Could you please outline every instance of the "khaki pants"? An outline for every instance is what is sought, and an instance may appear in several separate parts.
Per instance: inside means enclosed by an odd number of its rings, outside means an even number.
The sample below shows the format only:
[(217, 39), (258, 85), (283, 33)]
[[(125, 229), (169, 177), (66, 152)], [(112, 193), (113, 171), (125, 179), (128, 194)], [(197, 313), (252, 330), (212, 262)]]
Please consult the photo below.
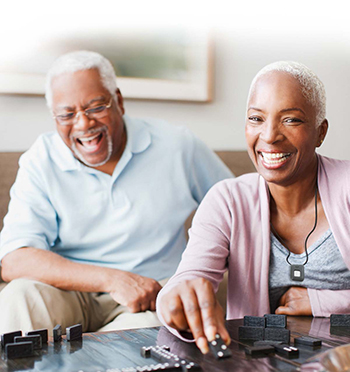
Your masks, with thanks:
[[(106, 331), (161, 326), (155, 312), (149, 311), (137, 313), (132, 313), (125, 307), (115, 302), (109, 294), (68, 291), (61, 290), (41, 282), (27, 279), (15, 279), (8, 284), (0, 283), (0, 334), (20, 330), (24, 332), (35, 329), (46, 328), (52, 336), (52, 330), (57, 324), (61, 324), (64, 334), (66, 327), (80, 323), (84, 332)], [(227, 273), (226, 273), (217, 294), (220, 303), (226, 310)], [(169, 279), (164, 279), (160, 283), (163, 287)]]
[[(115, 302), (109, 294), (65, 291), (37, 281), (20, 278), (12, 281), (3, 288), (0, 293), (0, 334), (20, 330), (24, 332), (35, 329), (46, 328), (52, 336), (52, 330), (57, 324), (61, 324), (64, 334), (66, 327), (80, 323), (84, 332), (101, 330), (105, 331), (158, 326), (161, 325), (155, 312), (149, 311), (137, 313), (130, 313), (126, 307)], [(161, 286), (165, 284), (167, 279), (160, 282)]]

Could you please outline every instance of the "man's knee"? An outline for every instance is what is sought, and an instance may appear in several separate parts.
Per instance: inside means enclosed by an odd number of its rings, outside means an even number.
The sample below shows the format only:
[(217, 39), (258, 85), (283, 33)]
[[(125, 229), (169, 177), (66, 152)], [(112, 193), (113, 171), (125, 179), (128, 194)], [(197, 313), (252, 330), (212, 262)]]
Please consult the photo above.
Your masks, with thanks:
[(22, 278), (18, 278), (13, 280), (9, 283), (6, 286), (0, 293), (0, 304), (1, 308), (6, 308), (8, 309), (7, 313), (9, 314), (16, 309), (16, 312), (20, 311), (24, 313), (28, 312), (39, 311), (41, 315), (43, 311), (47, 312), (51, 306), (50, 304), (56, 293), (55, 288), (47, 284), (34, 280)]
[(14, 280), (7, 284), (5, 288), (0, 293), (0, 307), (1, 311), (0, 324), (0, 329), (1, 333), (11, 332), (20, 329), (23, 331), (31, 330), (37, 328), (43, 328), (40, 322), (47, 312), (45, 303), (42, 299), (43, 290), (43, 286), (51, 287), (40, 282), (28, 279), (19, 278)]
[(85, 324), (87, 317), (84, 312), (84, 295), (77, 292), (69, 291), (64, 291), (47, 284), (34, 280), (20, 278), (12, 281), (0, 292), (0, 306), (1, 310), (0, 331), (5, 332), (19, 329), (24, 330), (30, 330), (40, 328), (48, 328), (50, 333), (56, 324), (61, 324), (63, 329), (74, 324), (81, 323), (86, 328)]
[(30, 297), (39, 292), (40, 290), (45, 284), (37, 281), (23, 278), (19, 278), (13, 280), (5, 286), (5, 287), (0, 293), (0, 298), (9, 297), (8, 301), (12, 301), (20, 299), (22, 300), (26, 298)]

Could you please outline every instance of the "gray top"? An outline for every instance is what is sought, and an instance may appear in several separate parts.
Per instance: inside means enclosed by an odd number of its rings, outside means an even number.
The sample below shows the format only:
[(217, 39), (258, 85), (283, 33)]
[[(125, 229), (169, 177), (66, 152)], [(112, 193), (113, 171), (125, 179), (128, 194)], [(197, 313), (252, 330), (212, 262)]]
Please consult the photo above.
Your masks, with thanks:
[[(278, 306), (278, 302), (281, 296), (292, 286), (298, 286), (316, 289), (326, 289), (337, 290), (350, 289), (350, 272), (345, 263), (341, 255), (331, 230), (329, 229), (312, 245), (308, 249), (309, 260), (304, 267), (305, 275), (305, 279), (301, 282), (290, 280), (290, 265), (287, 263), (286, 258), (289, 252), (280, 242), (272, 232), (270, 236), (271, 244), (270, 266), (269, 279), (269, 292), (271, 312), (273, 314)], [(302, 254), (297, 254), (291, 253), (289, 259), (290, 264), (301, 265), (306, 261), (306, 255), (304, 251)]]

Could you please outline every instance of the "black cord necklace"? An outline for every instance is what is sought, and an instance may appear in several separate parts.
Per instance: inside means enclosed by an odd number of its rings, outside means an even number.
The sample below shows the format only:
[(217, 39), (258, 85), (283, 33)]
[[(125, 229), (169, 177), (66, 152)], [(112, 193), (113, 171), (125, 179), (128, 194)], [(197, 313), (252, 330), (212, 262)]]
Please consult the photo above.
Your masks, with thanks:
[(288, 254), (286, 258), (287, 263), (291, 266), (290, 274), (291, 276), (291, 280), (296, 281), (303, 281), (305, 277), (304, 272), (304, 267), (307, 263), (308, 261), (307, 242), (309, 238), (316, 228), (317, 224), (317, 198), (318, 188), (317, 179), (316, 177), (315, 198), (315, 220), (314, 225), (312, 229), (307, 236), (305, 240), (305, 245), (304, 249), (305, 249), (306, 258), (305, 262), (301, 265), (294, 265), (289, 262), (289, 258), (291, 253), (289, 249), (287, 247), (284, 241), (279, 235), (274, 228), (271, 222), (270, 223), (272, 231), (281, 242), (288, 250)]

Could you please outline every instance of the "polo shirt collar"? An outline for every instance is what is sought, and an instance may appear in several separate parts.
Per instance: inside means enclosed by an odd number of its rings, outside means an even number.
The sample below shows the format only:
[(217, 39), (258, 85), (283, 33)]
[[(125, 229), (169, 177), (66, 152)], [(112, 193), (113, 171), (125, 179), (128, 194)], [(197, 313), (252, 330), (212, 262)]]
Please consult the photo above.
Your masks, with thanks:
[[(141, 153), (149, 147), (151, 143), (151, 135), (143, 121), (139, 119), (134, 119), (124, 114), (123, 118), (127, 133), (127, 143), (124, 152), (129, 151), (133, 154)], [(70, 150), (56, 131), (56, 136), (54, 136), (52, 145), (54, 150), (52, 153), (52, 158), (62, 171), (66, 171), (79, 170), (87, 167), (75, 158), (71, 150)]]
[(138, 119), (134, 119), (124, 114), (124, 122), (126, 127), (127, 133), (127, 142), (126, 149), (128, 149), (134, 154), (143, 152), (150, 146), (151, 142), (151, 135), (147, 128), (142, 120)]

